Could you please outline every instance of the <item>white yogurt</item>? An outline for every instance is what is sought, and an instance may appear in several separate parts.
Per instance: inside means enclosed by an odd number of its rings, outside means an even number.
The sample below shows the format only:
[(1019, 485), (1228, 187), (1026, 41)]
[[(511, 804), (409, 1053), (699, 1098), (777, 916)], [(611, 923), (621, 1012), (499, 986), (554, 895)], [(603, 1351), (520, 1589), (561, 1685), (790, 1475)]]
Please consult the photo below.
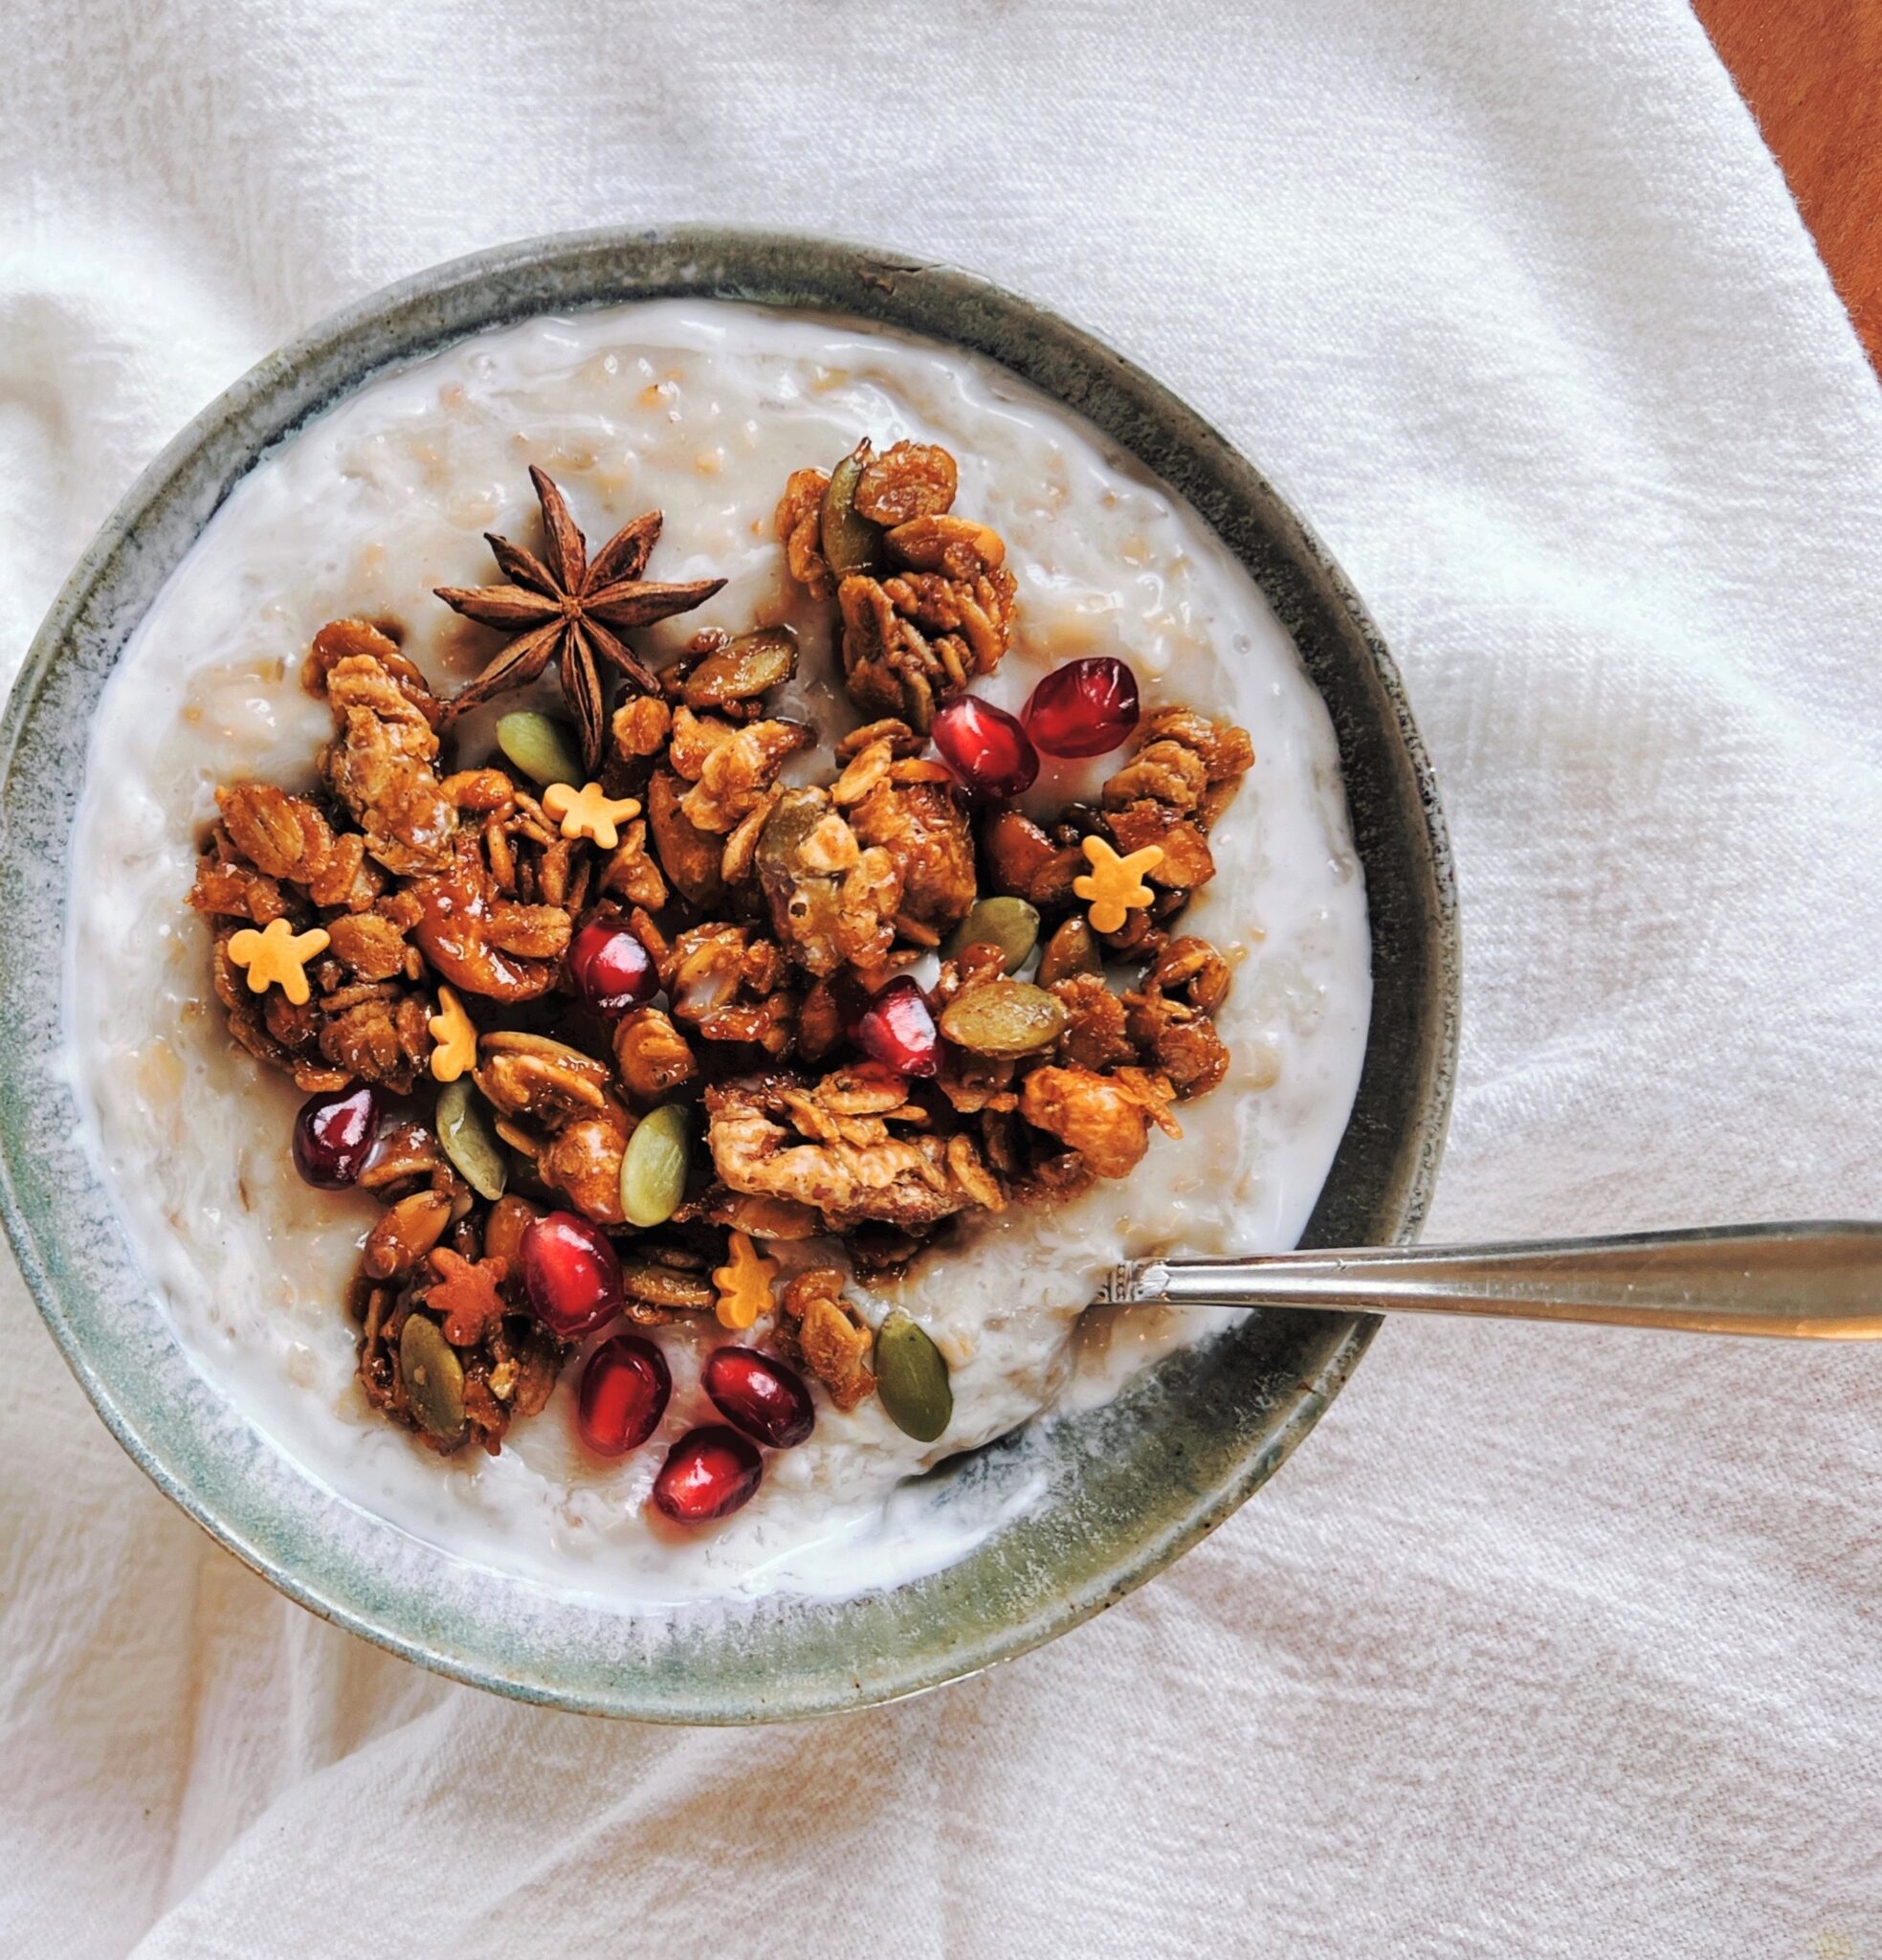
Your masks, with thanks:
[[(1191, 510), (1082, 423), (988, 362), (855, 324), (673, 301), (536, 322), (471, 341), (365, 387), (258, 463), (214, 517), (134, 635), (99, 711), (77, 828), (68, 996), (73, 1065), (94, 1148), (136, 1248), (195, 1366), (280, 1450), (348, 1501), (463, 1557), (638, 1607), (773, 1589), (836, 1594), (891, 1583), (958, 1558), (992, 1522), (904, 1480), (1066, 1399), (1102, 1400), (1137, 1367), (1209, 1324), (1173, 1313), (1077, 1317), (1097, 1277), (1119, 1258), (1173, 1250), (1249, 1253), (1294, 1244), (1318, 1192), (1352, 1105), (1371, 1004), (1366, 914), (1326, 711), (1257, 590)], [(532, 537), (531, 461), (560, 481), (592, 545), (644, 508), (667, 513), (653, 576), (728, 580), (708, 607), (647, 635), (658, 661), (701, 628), (787, 619), (805, 638), (807, 693), (830, 708), (828, 624), (785, 575), (771, 513), (791, 469), (830, 463), (863, 435), (941, 441), (961, 461), (960, 509), (1004, 534), (1021, 594), (1017, 642), (985, 694), (1016, 708), (1043, 671), (1089, 651), (1126, 657), (1153, 704), (1168, 700), (1231, 715), (1251, 730), (1258, 760), (1211, 839), (1220, 872), (1184, 922), (1223, 947), (1238, 970), (1219, 1024), (1235, 1062), (1223, 1086), (1179, 1110), (1184, 1141), (1156, 1137), (1139, 1171), (1052, 1212), (1016, 1211), (970, 1225), (897, 1290), (950, 1361), (956, 1418), (941, 1447), (913, 1443), (870, 1401), (847, 1416), (823, 1404), (811, 1440), (770, 1459), (759, 1497), (723, 1526), (680, 1540), (643, 1504), (665, 1445), (704, 1413), (697, 1376), (708, 1336), (663, 1330), (675, 1393), (661, 1434), (625, 1463), (590, 1460), (573, 1436), (571, 1366), (547, 1411), (512, 1430), (500, 1458), (435, 1459), (368, 1409), (354, 1383), (354, 1329), (340, 1304), (373, 1203), (303, 1188), (288, 1159), (296, 1091), (232, 1047), (209, 984), (208, 933), (183, 903), (217, 782), (253, 775), (304, 787), (329, 716), (297, 685), (305, 647), (323, 621), (351, 613), (402, 620), (409, 651), (444, 689), (469, 676), (494, 644), (430, 594), (493, 577), (483, 531)], [(1096, 780), (1115, 761), (1076, 766), (1039, 786), (1047, 804)]]

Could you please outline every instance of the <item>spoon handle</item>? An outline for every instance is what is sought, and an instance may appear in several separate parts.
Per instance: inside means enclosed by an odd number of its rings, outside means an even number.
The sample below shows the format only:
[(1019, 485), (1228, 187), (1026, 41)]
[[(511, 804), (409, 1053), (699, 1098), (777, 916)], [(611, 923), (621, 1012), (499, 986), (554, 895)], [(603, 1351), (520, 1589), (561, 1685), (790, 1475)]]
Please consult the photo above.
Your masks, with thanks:
[(1099, 1300), (1323, 1309), (1349, 1312), (1416, 1312), (1670, 1328), (1683, 1331), (1813, 1339), (1882, 1339), (1882, 1222), (1805, 1222), (1741, 1225), (1588, 1238), (1470, 1246), (1443, 1245), (1288, 1253), (1253, 1258), (1147, 1258), (1114, 1267)]

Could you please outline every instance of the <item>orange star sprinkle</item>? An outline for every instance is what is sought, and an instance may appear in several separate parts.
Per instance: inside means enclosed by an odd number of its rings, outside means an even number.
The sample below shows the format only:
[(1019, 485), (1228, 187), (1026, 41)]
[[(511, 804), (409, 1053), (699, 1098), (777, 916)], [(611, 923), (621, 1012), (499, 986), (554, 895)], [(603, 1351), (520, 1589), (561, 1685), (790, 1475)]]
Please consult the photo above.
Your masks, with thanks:
[(1161, 866), (1165, 854), (1162, 846), (1148, 845), (1122, 857), (1102, 836), (1087, 835), (1081, 846), (1093, 868), (1091, 874), (1075, 878), (1072, 888), (1076, 896), (1089, 902), (1089, 919), (1092, 928), (1100, 934), (1115, 933), (1124, 927), (1129, 910), (1149, 906), (1155, 895), (1141, 878)]
[(578, 791), (565, 784), (552, 784), (542, 792), (542, 803), (549, 816), (560, 823), (563, 837), (572, 839), (587, 836), (604, 849), (612, 850), (618, 845), (618, 826), (639, 815), (642, 808), (637, 799), (609, 799), (599, 783), (589, 782)]
[(439, 1013), (428, 1020), (428, 1029), (436, 1044), (430, 1058), (431, 1073), (436, 1080), (449, 1084), (475, 1067), (477, 1052), (477, 1032), (454, 991), (446, 985), (438, 988)]
[(425, 1290), (425, 1302), (430, 1310), (442, 1316), (444, 1336), (454, 1347), (471, 1347), (481, 1341), (490, 1325), (500, 1320), (506, 1309), (499, 1288), (508, 1276), (508, 1261), (500, 1258), (487, 1258), (475, 1263), (446, 1247), (432, 1250), (429, 1262), (435, 1281)]
[(305, 965), (326, 949), (331, 938), (324, 928), (315, 927), (297, 935), (286, 918), (276, 918), (260, 932), (249, 927), (234, 933), (228, 943), (228, 957), (236, 967), (245, 969), (248, 988), (256, 994), (265, 992), (271, 984), (278, 984), (290, 1004), (299, 1006), (310, 999), (310, 985), (304, 970)]
[(716, 1312), (720, 1325), (732, 1330), (750, 1329), (762, 1312), (769, 1311), (772, 1304), (771, 1284), (781, 1268), (778, 1260), (759, 1256), (748, 1234), (734, 1229), (730, 1235), (730, 1263), (713, 1271), (711, 1276), (719, 1291)]

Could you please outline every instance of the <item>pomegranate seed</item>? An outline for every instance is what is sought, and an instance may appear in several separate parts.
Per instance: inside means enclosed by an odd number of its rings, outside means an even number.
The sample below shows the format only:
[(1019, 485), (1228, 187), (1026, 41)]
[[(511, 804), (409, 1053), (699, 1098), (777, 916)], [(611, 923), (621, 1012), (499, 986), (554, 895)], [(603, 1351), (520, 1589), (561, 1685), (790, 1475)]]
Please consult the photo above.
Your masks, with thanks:
[(639, 939), (630, 929), (599, 919), (588, 924), (576, 935), (568, 955), (569, 974), (580, 993), (598, 1013), (615, 1017), (653, 997), (660, 986), (653, 960)]
[(1033, 744), (1018, 720), (1001, 708), (971, 695), (960, 698), (941, 710), (934, 719), (930, 735), (945, 762), (972, 789), (990, 797), (1002, 799), (1016, 796), (1031, 786), (1038, 774), (1039, 759)]
[(292, 1151), (297, 1170), (306, 1183), (321, 1189), (343, 1189), (355, 1183), (365, 1164), (378, 1133), (381, 1118), (380, 1099), (372, 1085), (363, 1084), (351, 1089), (317, 1095), (308, 1100), (298, 1114), (293, 1133)]
[(1089, 657), (1069, 661), (1043, 678), (1035, 687), (1023, 713), (1024, 725), (1039, 750), (1063, 758), (1084, 758), (1103, 754), (1119, 746), (1136, 726), (1140, 716), (1139, 687), (1133, 671), (1125, 661), (1112, 657)]
[(533, 1221), (523, 1233), (519, 1254), (525, 1292), (532, 1311), (546, 1327), (563, 1339), (578, 1339), (615, 1316), (623, 1307), (620, 1266), (613, 1246), (594, 1223), (570, 1212), (555, 1212)]
[(872, 1058), (906, 1076), (931, 1077), (938, 1067), (938, 1037), (936, 1024), (921, 989), (905, 974), (892, 980), (877, 991), (856, 1023), (855, 1038)]
[(700, 1525), (727, 1516), (746, 1503), (759, 1487), (764, 1468), (758, 1448), (738, 1431), (722, 1425), (710, 1425), (690, 1431), (674, 1445), (654, 1481), (652, 1501), (664, 1515), (679, 1524)]
[(672, 1387), (669, 1366), (657, 1346), (639, 1335), (618, 1335), (596, 1347), (585, 1365), (578, 1397), (578, 1428), (587, 1448), (606, 1457), (623, 1456), (647, 1441), (667, 1408)]
[(778, 1449), (791, 1448), (807, 1439), (814, 1427), (814, 1409), (808, 1391), (800, 1377), (787, 1367), (751, 1348), (730, 1346), (717, 1349), (709, 1358), (702, 1372), (702, 1384), (709, 1397), (731, 1423), (758, 1441)]

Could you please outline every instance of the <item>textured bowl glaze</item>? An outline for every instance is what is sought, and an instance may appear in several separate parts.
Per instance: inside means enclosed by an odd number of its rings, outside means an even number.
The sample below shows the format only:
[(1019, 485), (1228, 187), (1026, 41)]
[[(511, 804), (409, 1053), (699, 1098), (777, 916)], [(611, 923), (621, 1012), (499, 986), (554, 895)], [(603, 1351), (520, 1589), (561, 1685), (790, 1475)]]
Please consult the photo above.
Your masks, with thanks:
[(1145, 374), (1060, 319), (963, 272), (826, 241), (766, 234), (684, 230), (593, 233), (528, 242), (441, 266), (354, 306), (259, 366), (206, 411), (146, 471), (75, 569), (29, 654), (5, 717), (0, 805), (0, 1209), (18, 1259), (54, 1336), (112, 1432), (159, 1485), (228, 1548), (301, 1604), (429, 1667), (523, 1699), (645, 1719), (745, 1723), (851, 1708), (928, 1688), (1014, 1655), (1077, 1624), (1156, 1572), (1233, 1511), (1296, 1446), (1357, 1363), (1378, 1323), (1308, 1313), (1250, 1315), (1229, 1334), (1144, 1370), (1110, 1407), (1029, 1429), (934, 1473), (941, 1479), (1033, 1481), (1044, 1496), (961, 1562), (921, 1581), (840, 1601), (725, 1603), (643, 1619), (455, 1559), (372, 1518), (310, 1480), (210, 1389), (185, 1358), (83, 1150), (61, 1053), (60, 991), (74, 805), (100, 691), (134, 627), (213, 511), (259, 455), (377, 371), (531, 314), (667, 296), (725, 299), (860, 316), (985, 354), (1083, 414), (1189, 500), (1251, 573), (1290, 634), (1331, 712), (1370, 907), (1375, 999), (1354, 1114), (1302, 1242), (1322, 1245), (1411, 1239), (1428, 1205), (1448, 1116), (1456, 1037), (1459, 949), (1448, 847), (1430, 773), (1389, 654), (1335, 563), (1273, 488), (1210, 427)]

